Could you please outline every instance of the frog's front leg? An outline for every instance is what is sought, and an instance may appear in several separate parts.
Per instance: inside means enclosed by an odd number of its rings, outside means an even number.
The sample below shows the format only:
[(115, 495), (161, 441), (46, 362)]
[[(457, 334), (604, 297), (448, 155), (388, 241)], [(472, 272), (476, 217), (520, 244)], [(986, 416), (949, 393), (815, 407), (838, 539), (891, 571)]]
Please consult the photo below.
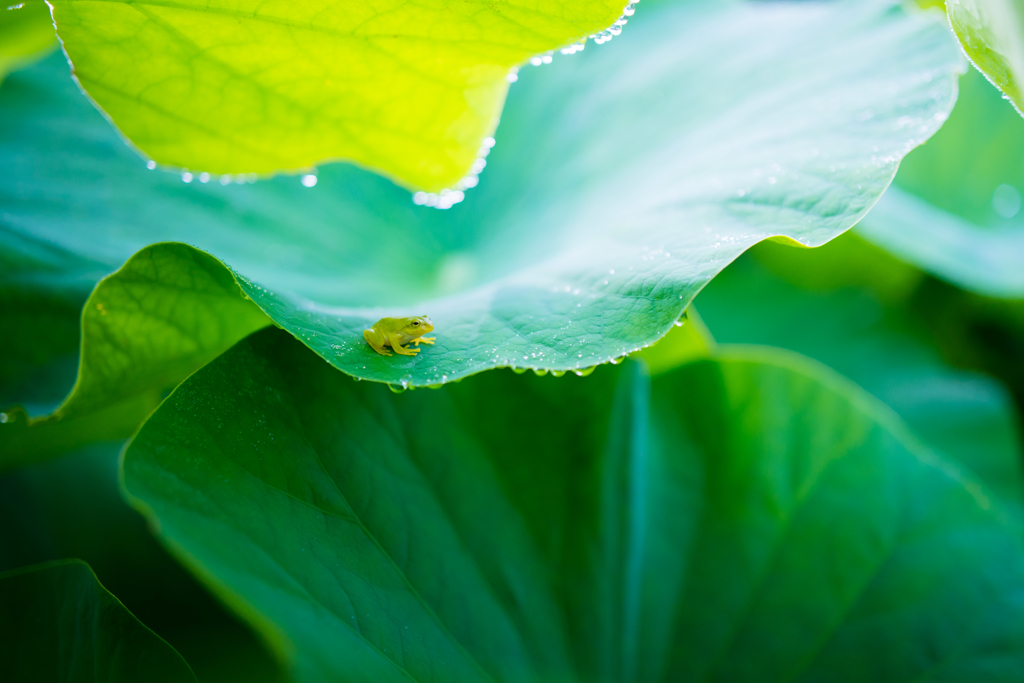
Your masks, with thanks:
[(436, 338), (425, 337), (421, 337), (416, 339), (412, 340), (411, 344), (417, 344), (417, 345), (421, 342), (426, 343), (432, 345), (435, 343)]
[(421, 349), (415, 348), (415, 349), (401, 346), (401, 334), (392, 334), (388, 336), (388, 343), (396, 353), (400, 355), (413, 356), (417, 355)]
[(364, 330), (364, 337), (370, 346), (379, 354), (387, 356), (391, 356), (392, 352), (384, 347), (384, 340), (380, 334), (376, 332), (372, 327), (368, 329)]

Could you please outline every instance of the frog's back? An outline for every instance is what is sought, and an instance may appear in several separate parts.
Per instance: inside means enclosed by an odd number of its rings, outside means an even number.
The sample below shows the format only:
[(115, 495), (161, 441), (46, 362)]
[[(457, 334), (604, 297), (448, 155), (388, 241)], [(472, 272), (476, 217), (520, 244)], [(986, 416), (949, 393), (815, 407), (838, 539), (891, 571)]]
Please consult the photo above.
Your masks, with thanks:
[(364, 338), (369, 342), (378, 346), (387, 345), (387, 337), (385, 332), (387, 319), (386, 318), (379, 321), (372, 326), (364, 330)]

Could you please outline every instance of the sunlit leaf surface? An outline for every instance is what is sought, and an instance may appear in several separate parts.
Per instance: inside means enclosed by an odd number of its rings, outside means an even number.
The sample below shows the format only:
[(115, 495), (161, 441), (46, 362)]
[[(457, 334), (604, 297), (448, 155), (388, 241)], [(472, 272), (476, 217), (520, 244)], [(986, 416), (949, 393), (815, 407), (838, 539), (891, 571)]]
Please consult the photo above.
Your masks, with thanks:
[(349, 159), (418, 189), (437, 190), (453, 185), (469, 172), (484, 138), (495, 129), (505, 97), (509, 70), (537, 54), (565, 46), (609, 27), (622, 13), (625, 0), (457, 0), (381, 1), (292, 0), (53, 0), (54, 20), (80, 83), (137, 147), (160, 163), (215, 173), (264, 173), (300, 169), (333, 159)]
[(1019, 113), (1024, 107), (1024, 14), (1024, 0), (946, 0), (946, 8), (950, 22), (967, 55), (982, 73), (1011, 101)]
[(126, 489), (175, 552), (274, 640), (291, 661), (295, 681), (591, 682), (596, 681), (784, 680), (907, 681), (941, 670), (944, 680), (1013, 681), (1024, 673), (1024, 547), (985, 493), (923, 450), (886, 408), (819, 365), (773, 349), (730, 351), (649, 380), (638, 363), (600, 369), (589, 379), (488, 373), (442, 390), (394, 394), (377, 384), (352, 382), (282, 331), (270, 329), (250, 337), (185, 381), (144, 426), (123, 459)]
[[(216, 178), (149, 171), (70, 82), (59, 59), (14, 75), (0, 93), (0, 235), (13, 263), (58, 249), (71, 261), (59, 277), (92, 278), (98, 263), (112, 271), (145, 246), (169, 239), (194, 246), (154, 245), (105, 282), (85, 306), (83, 359), (81, 383), (62, 413), (83, 415), (168, 386), (267, 320), (249, 302), (224, 299), (237, 287), (273, 321), (303, 341), (336, 368), (359, 378), (411, 386), (440, 384), (495, 367), (514, 366), (565, 371), (582, 370), (652, 343), (668, 331), (700, 288), (744, 249), (772, 235), (786, 235), (807, 245), (821, 245), (859, 220), (887, 186), (903, 154), (937, 130), (952, 106), (961, 58), (948, 30), (933, 17), (906, 14), (888, 2), (693, 4), (654, 6), (611, 43), (520, 74), (479, 186), (448, 212), (414, 205), (409, 194), (377, 176), (344, 164), (325, 167), (312, 188), (285, 177), (252, 185), (221, 185)], [(363, 341), (362, 331), (384, 316), (425, 315), (433, 320), (437, 342), (415, 357), (379, 356)], [(56, 274), (31, 268), (35, 293)], [(197, 317), (196, 306), (211, 311), (229, 305), (232, 314)]]

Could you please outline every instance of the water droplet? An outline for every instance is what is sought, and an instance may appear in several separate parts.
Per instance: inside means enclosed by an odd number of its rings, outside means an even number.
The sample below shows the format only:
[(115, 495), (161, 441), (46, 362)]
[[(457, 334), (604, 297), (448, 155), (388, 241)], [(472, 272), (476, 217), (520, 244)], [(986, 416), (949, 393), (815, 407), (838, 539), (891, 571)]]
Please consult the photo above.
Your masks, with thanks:
[(318, 180), (317, 176), (313, 174), (307, 174), (302, 176), (301, 183), (304, 187), (311, 188), (317, 184)]
[(528, 369), (524, 368), (513, 367), (512, 369), (515, 374), (519, 374), (519, 375), (523, 374), (528, 371), (526, 370)]
[(586, 368), (580, 369), (574, 371), (577, 376), (584, 377), (588, 376), (593, 373), (597, 366), (591, 366)]
[(535, 375), (540, 376), (544, 376), (548, 374), (548, 370), (544, 369), (534, 369), (533, 371)]
[(147, 169), (152, 170), (156, 169), (157, 165), (157, 163), (153, 160), (148, 160), (146, 164)]
[(552, 370), (550, 374), (554, 377), (561, 377), (565, 375), (567, 371), (562, 371)]
[(389, 389), (394, 393), (402, 393), (406, 391), (408, 387), (407, 386), (388, 384)]
[(1001, 184), (994, 192), (992, 196), (992, 206), (996, 213), (1002, 217), (1008, 219), (1015, 217), (1020, 211), (1022, 203), (1021, 195), (1017, 189), (1011, 185), (1007, 184)]
[(181, 174), (181, 178), (184, 183), (191, 183), (193, 179), (193, 175), (189, 172), (186, 171)]

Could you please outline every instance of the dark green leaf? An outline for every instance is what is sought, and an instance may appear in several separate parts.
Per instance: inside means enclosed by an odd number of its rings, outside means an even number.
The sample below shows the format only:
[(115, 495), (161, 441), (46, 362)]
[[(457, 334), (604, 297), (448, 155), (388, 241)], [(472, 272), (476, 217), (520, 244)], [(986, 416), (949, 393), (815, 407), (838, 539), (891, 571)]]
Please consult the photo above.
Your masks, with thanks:
[[(812, 357), (848, 377), (895, 410), (930, 447), (966, 467), (1012, 508), (1024, 514), (1024, 451), (1016, 409), (1005, 387), (987, 376), (950, 367), (941, 356), (937, 344), (921, 328), (905, 306), (883, 302), (862, 283), (875, 281), (874, 271), (889, 265), (885, 260), (862, 253), (852, 234), (813, 252), (794, 250), (784, 263), (787, 279), (812, 282), (816, 272), (828, 277), (834, 273), (833, 263), (842, 262), (866, 274), (858, 287), (853, 280), (822, 289), (799, 288), (768, 271), (756, 258), (745, 257), (728, 268), (700, 294), (698, 302), (719, 343), (763, 344), (787, 348)], [(765, 245), (750, 254), (771, 262), (783, 248)], [(751, 293), (756, 293), (756, 305), (751, 305)]]
[(884, 406), (824, 368), (778, 350), (734, 351), (649, 380), (638, 363), (602, 369), (586, 380), (490, 373), (444, 389), (395, 395), (377, 384), (351, 382), (282, 331), (259, 331), (185, 381), (145, 425), (124, 458), (125, 488), (183, 560), (272, 637), (292, 661), (295, 681), (546, 681), (778, 680), (899, 681), (919, 679), (1013, 681), (1024, 675), (1024, 546), (979, 487), (921, 448)]
[(93, 683), (97, 681), (133, 683), (182, 683), (196, 680), (189, 667), (176, 651), (140, 622), (112, 595), (101, 586), (89, 566), (79, 561), (63, 561), (0, 574), (0, 672), (5, 680), (44, 683)]
[(61, 458), (0, 476), (0, 573), (68, 557), (82, 558), (103, 580), (103, 586), (115, 596), (141, 621), (156, 632), (181, 654), (201, 681), (213, 683), (284, 683), (283, 673), (260, 644), (256, 635), (229, 612), (159, 545), (142, 517), (125, 503), (118, 482), (119, 456), (123, 443), (85, 448)]

